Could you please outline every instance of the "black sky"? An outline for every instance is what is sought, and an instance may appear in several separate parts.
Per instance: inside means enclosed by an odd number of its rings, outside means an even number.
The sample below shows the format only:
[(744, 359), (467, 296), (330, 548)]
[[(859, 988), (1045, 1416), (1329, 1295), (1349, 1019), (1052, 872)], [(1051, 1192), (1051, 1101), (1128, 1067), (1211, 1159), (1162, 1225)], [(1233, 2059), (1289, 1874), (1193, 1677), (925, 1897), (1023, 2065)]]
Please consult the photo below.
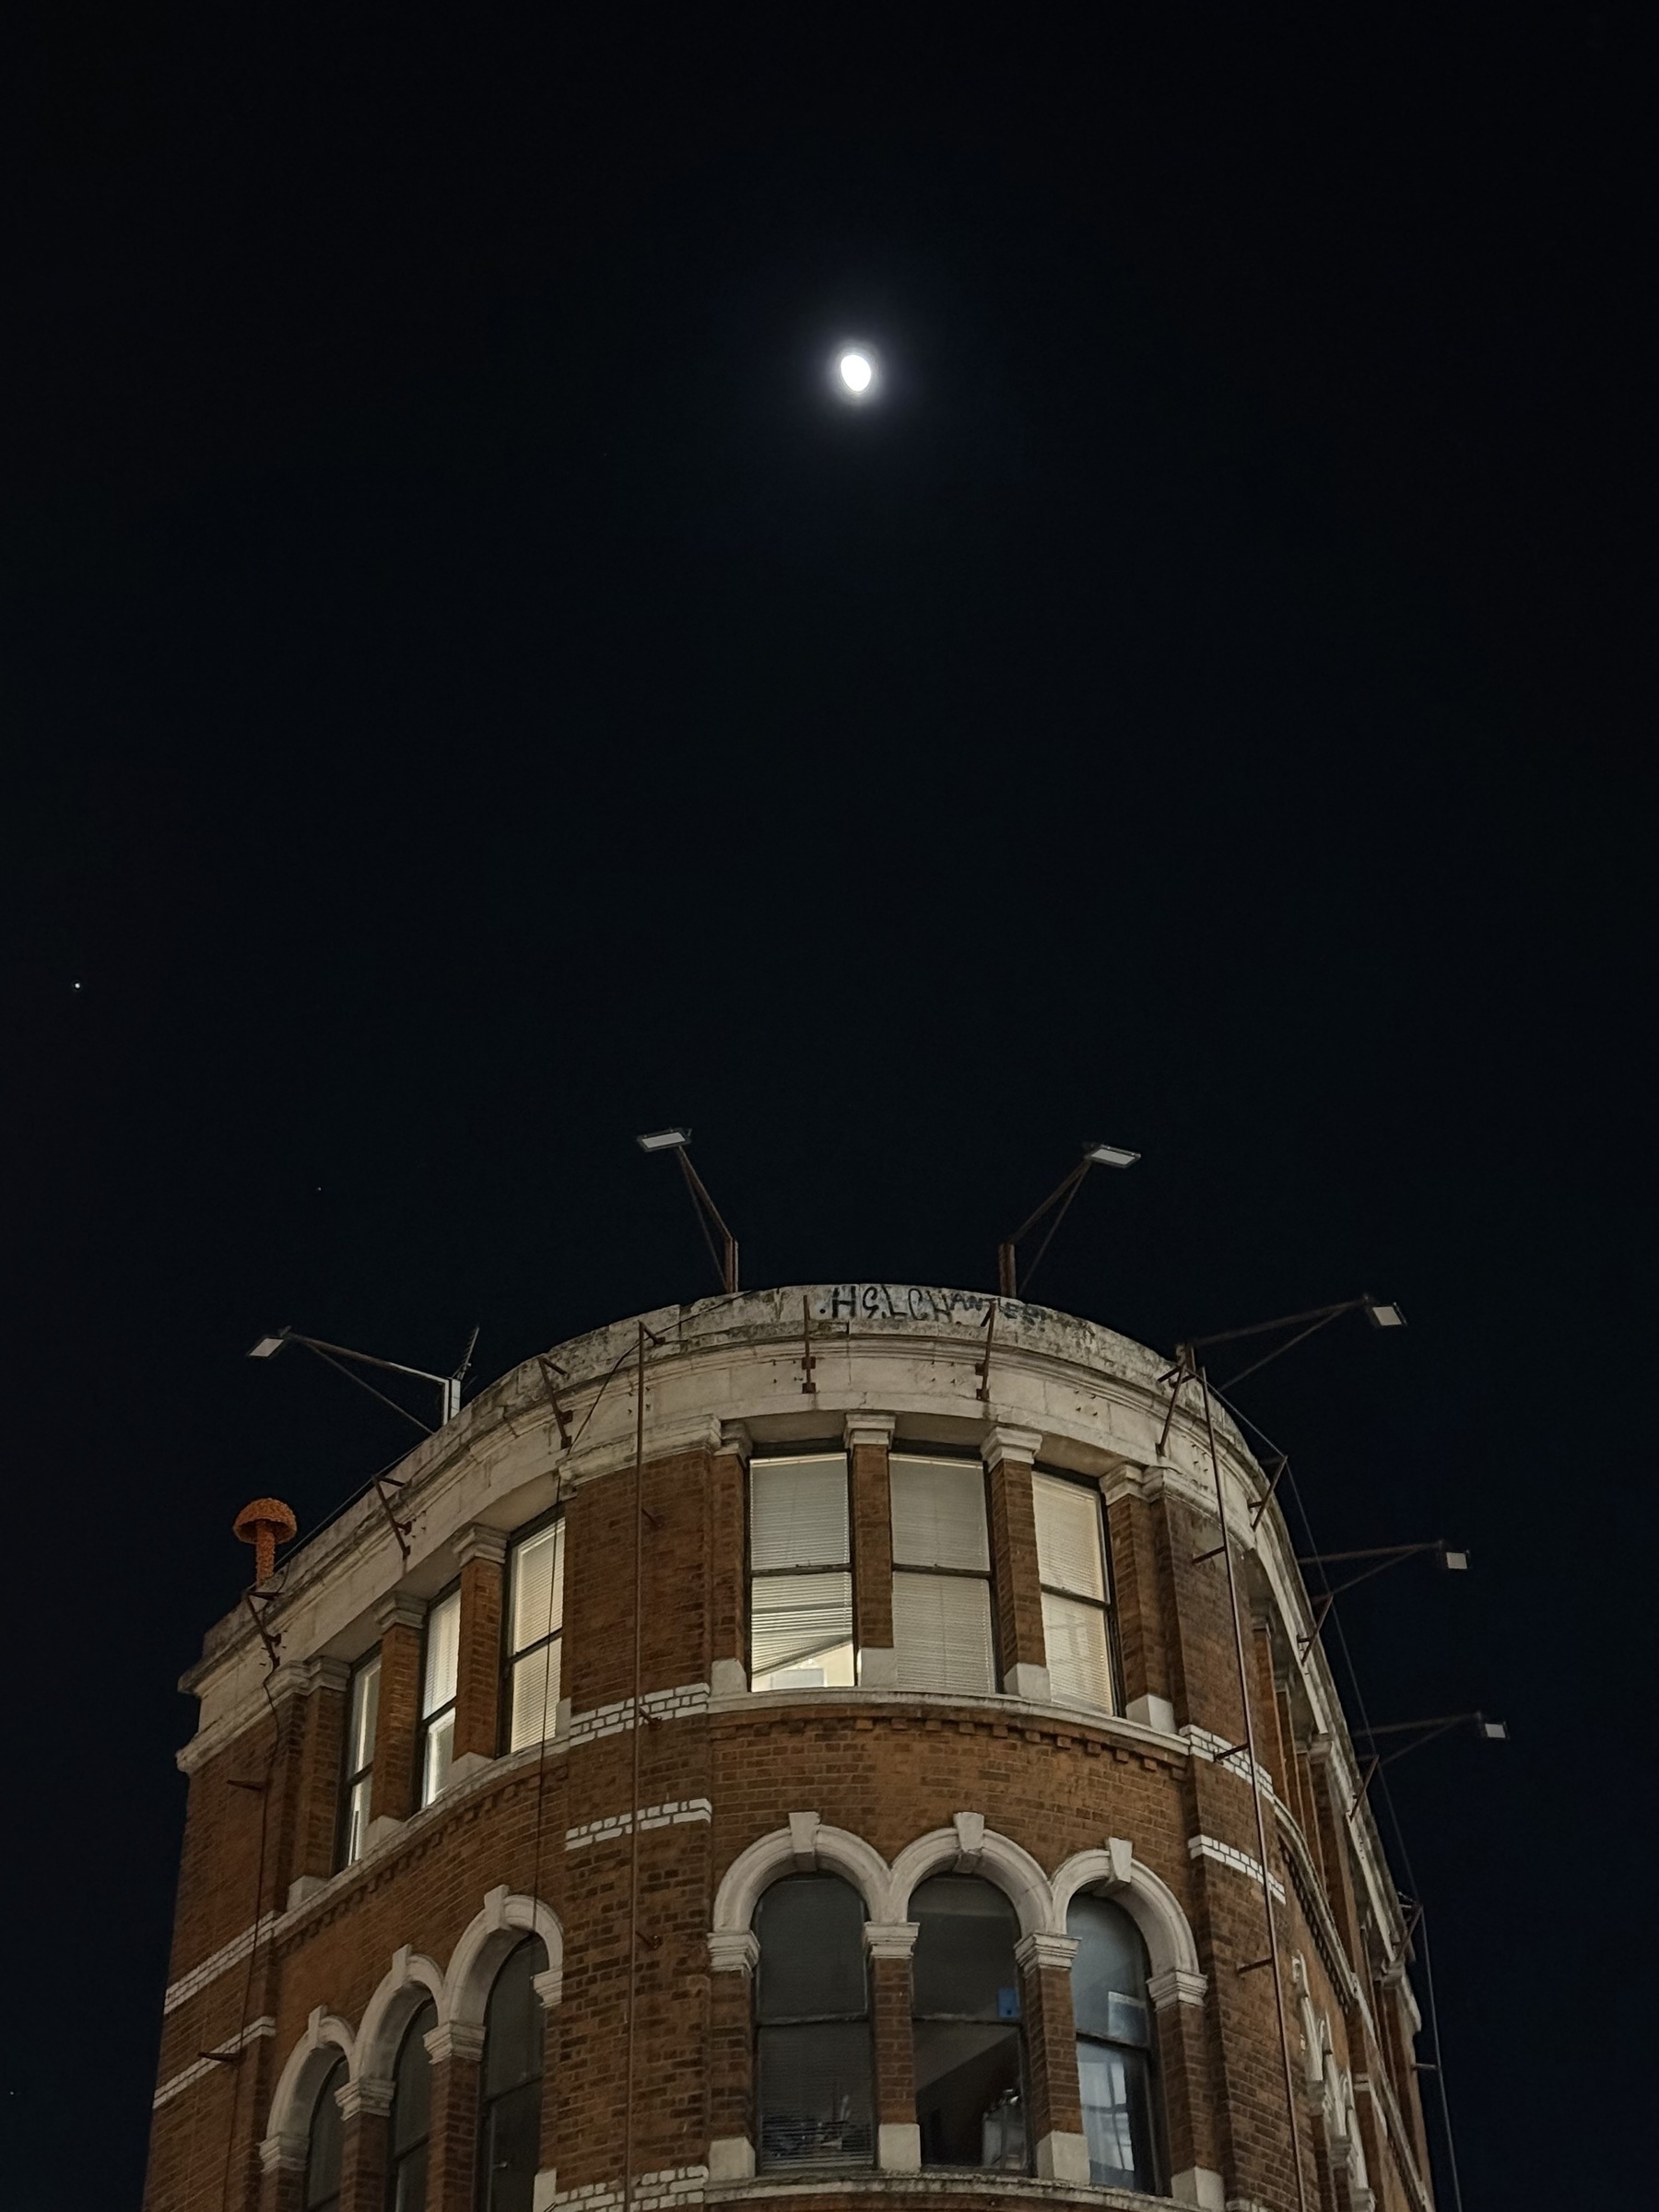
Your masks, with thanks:
[[(1334, 1335), (1241, 1397), (1292, 1457), (1326, 1544), (1457, 1537), (1477, 1556), (1466, 1585), (1404, 1570), (1353, 1604), (1347, 1629), (1375, 1718), (1484, 1707), (1511, 1724), (1506, 1750), (1447, 1742), (1399, 1768), (1395, 1792), (1430, 1925), (1466, 2206), (1593, 2203), (1630, 2183), (1652, 2051), (1640, 1957), (1653, 1515), (1647, 1418), (1655, 473), (1655, 40), (1638, 9), (1277, 12), (1194, 7), (972, 18), (936, 10), (413, 22), (394, 15), (302, 30), (273, 11), (59, 12), (11, 70), (4, 694), (7, 745), (8, 1643), (12, 1975), (0, 2206), (41, 2212), (136, 2199), (183, 1795), (177, 1676), (244, 1576), (230, 1517), (269, 1489), (312, 1524), (400, 1447), (398, 1425), (322, 1370), (242, 1358), (279, 1323), (444, 1366), (477, 1322), (484, 1377), (582, 1327), (712, 1287), (677, 1183), (631, 1133), (685, 1119), (757, 1283), (860, 1277), (987, 1286), (995, 1241), (1097, 1134), (1146, 1154), (1086, 1191), (1040, 1294), (1154, 1343), (1371, 1288), (1407, 1306), (1408, 1335)], [(891, 373), (881, 406), (853, 413), (826, 400), (823, 363), (845, 334), (879, 344)]]

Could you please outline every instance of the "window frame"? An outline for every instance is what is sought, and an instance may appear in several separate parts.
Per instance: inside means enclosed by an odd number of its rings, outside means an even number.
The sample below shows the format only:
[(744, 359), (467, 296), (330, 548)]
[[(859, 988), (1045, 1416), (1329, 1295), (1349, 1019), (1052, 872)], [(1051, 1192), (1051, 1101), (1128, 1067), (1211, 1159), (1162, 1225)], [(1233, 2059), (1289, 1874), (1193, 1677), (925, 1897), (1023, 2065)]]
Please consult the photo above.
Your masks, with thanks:
[[(974, 2014), (921, 2008), (917, 1986), (915, 1947), (912, 1954), (909, 2025), (916, 2123), (922, 2140), (920, 2172), (924, 2175), (1008, 2175), (1031, 2177), (1035, 2172), (1034, 2110), (1032, 2100), (1032, 2053), (1018, 1953), (1019, 1924), (1018, 1910), (1006, 1891), (982, 1873), (953, 1877), (950, 1866), (936, 1866), (917, 1883), (906, 1911), (918, 1921), (917, 1947), (923, 1936), (915, 1897), (934, 1880), (944, 1877), (975, 1882), (1002, 1898), (1013, 1925), (1009, 1939), (1009, 1958), (1014, 1976), (1011, 1985), (1017, 2008), (1011, 2017), (1001, 2016), (994, 2022)], [(1018, 2168), (1008, 2165), (964, 2164), (927, 2159), (921, 2099), (923, 2088), (916, 2061), (919, 2029), (933, 2026), (999, 2026), (1008, 2029), (1016, 2057), (1016, 2081), (1022, 2127), (1023, 2164)]]
[[(991, 1470), (977, 1452), (926, 1447), (895, 1438), (888, 1453), (888, 1524), (890, 1580), (895, 1583), (901, 1573), (978, 1582), (986, 1589), (992, 1680), (983, 1691), (939, 1692), (921, 1690), (911, 1694), (930, 1695), (993, 1696), (1000, 1693), (1004, 1669), (997, 1606), (997, 1557), (992, 1505)], [(987, 1565), (983, 1570), (914, 1565), (899, 1560), (893, 1525), (891, 1471), (894, 1464), (907, 1461), (957, 1465), (976, 1470), (980, 1477)]]
[[(1036, 1482), (1039, 1478), (1064, 1483), (1093, 1496), (1100, 1542), (1104, 1597), (1099, 1601), (1041, 1580), (1041, 1544), (1037, 1545), (1039, 1600), (1051, 1595), (1099, 1609), (1104, 1617), (1106, 1654), (1112, 1705), (1101, 1710), (1110, 1717), (1122, 1718), (1124, 1712), (1124, 1681), (1112, 1556), (1105, 1498), (1096, 1478), (1054, 1466), (1033, 1465), (1033, 1532), (1036, 1524)], [(1047, 1635), (1044, 1628), (1044, 1662), (1047, 1665)]]
[[(559, 1646), (561, 1696), (564, 1690), (562, 1643), (566, 1606), (563, 1601), (562, 1578), (568, 1568), (569, 1530), (564, 1539), (566, 1557), (561, 1562), (561, 1599), (559, 1625), (548, 1633), (516, 1650), (512, 1646), (514, 1557), (520, 1547), (567, 1518), (561, 1502), (510, 1534), (505, 1555), (501, 1608), (500, 1691), (498, 1700), (498, 1754), (505, 1754), (511, 1746), (512, 1727), (512, 1685), (514, 1665), (545, 1646), (557, 1642)], [(549, 1731), (540, 1739), (544, 1746), (553, 1738)]]
[[(857, 1686), (858, 1568), (856, 1554), (856, 1525), (852, 1488), (853, 1462), (851, 1450), (841, 1439), (797, 1443), (786, 1449), (777, 1446), (752, 1449), (744, 1467), (743, 1566), (745, 1666), (752, 1692), (754, 1686), (754, 1591), (756, 1581), (809, 1574), (844, 1574), (848, 1580), (851, 1598), (849, 1641), (853, 1646), (853, 1683), (762, 1694), (813, 1696), (827, 1692), (841, 1694)], [(840, 1459), (843, 1465), (847, 1514), (847, 1557), (844, 1563), (816, 1567), (789, 1566), (757, 1571), (753, 1559), (754, 1476), (757, 1466), (816, 1459)]]
[(444, 1792), (440, 1788), (429, 1798), (425, 1793), (428, 1747), (434, 1725), (455, 1713), (458, 1702), (459, 1665), (455, 1689), (446, 1701), (428, 1712), (425, 1709), (426, 1688), (433, 1617), (453, 1596), (460, 1606), (461, 1581), (458, 1576), (429, 1599), (422, 1627), (419, 1675), (419, 1704), (415, 1749), (415, 1794), (418, 1809), (423, 1810), (439, 1800)]
[(422, 2196), (429, 2198), (432, 2131), (431, 2099), (431, 2064), (429, 2053), (424, 2054), (428, 2073), (426, 2130), (415, 2142), (399, 2145), (397, 2132), (398, 2097), (404, 2056), (418, 2027), (429, 2010), (433, 2019), (419, 2030), (422, 2038), (437, 2025), (434, 2001), (429, 1994), (418, 2005), (408, 2019), (400, 2037), (393, 2068), (394, 2093), (387, 2114), (385, 2212), (397, 2212), (402, 2171), (418, 2151), (427, 2154), (427, 2180)]
[[(347, 2055), (342, 2051), (329, 2066), (314, 2097), (307, 2124), (305, 2161), (298, 2194), (301, 2212), (338, 2212), (343, 2201), (344, 2175), (344, 2118), (338, 2106), (337, 2092), (350, 2079)], [(320, 2197), (312, 2195), (312, 2166), (315, 2155), (319, 2120), (324, 2116), (326, 2100), (333, 2100), (335, 2117), (331, 2124), (336, 2132), (335, 2151), (338, 2165), (332, 2194)]]
[[(531, 2174), (540, 2171), (539, 2134), (545, 2116), (547, 2075), (546, 2062), (547, 2011), (535, 1986), (537, 1976), (547, 1971), (548, 1957), (546, 1943), (538, 1934), (527, 1932), (499, 1959), (485, 1999), (485, 2047), (479, 2061), (477, 2097), (477, 2140), (475, 2159), (476, 2202), (481, 2212), (487, 2212), (491, 2202), (493, 2168), (489, 2163), (493, 2115), (501, 2104), (535, 2085), (538, 2146)], [(532, 2029), (536, 2062), (535, 2072), (494, 2093), (488, 2091), (490, 2014), (499, 1983), (510, 1961), (534, 1946), (541, 1950), (543, 1964), (531, 1974)]]
[[(377, 1690), (376, 1730), (370, 1732), (367, 1760), (356, 1770), (350, 1765), (359, 1685), (371, 1668), (380, 1669), (382, 1656), (382, 1646), (378, 1642), (353, 1663), (346, 1689), (345, 1724), (341, 1750), (342, 1771), (335, 1840), (335, 1871), (341, 1871), (359, 1863), (365, 1853), (349, 1853), (353, 1793), (366, 1780), (371, 1784), (375, 1759), (375, 1735), (378, 1731), (378, 1687)], [(370, 1820), (364, 1819), (365, 1845)], [(371, 1787), (370, 1816), (371, 1819), (372, 1793)]]
[[(1129, 2053), (1138, 2061), (1145, 2112), (1150, 2177), (1145, 2181), (1089, 2183), (1092, 2187), (1131, 2188), (1157, 2197), (1168, 2193), (1170, 2166), (1156, 2010), (1148, 1986), (1151, 1977), (1149, 1970), (1140, 1995), (1135, 1999), (1144, 2009), (1147, 2034), (1144, 2041), (1135, 2042), (1095, 2030), (1085, 2030), (1074, 2022), (1073, 2046), (1077, 2073), (1078, 2100), (1086, 2140), (1088, 2132), (1088, 2109), (1083, 2090), (1081, 2049), (1086, 2043), (1105, 2050)], [(1073, 1906), (1084, 1900), (1109, 1905), (1130, 1923), (1144, 1962), (1150, 1968), (1144, 1932), (1118, 1900), (1096, 1889), (1084, 1889), (1072, 1901)], [(1130, 1996), (1131, 1992), (1113, 1993)]]

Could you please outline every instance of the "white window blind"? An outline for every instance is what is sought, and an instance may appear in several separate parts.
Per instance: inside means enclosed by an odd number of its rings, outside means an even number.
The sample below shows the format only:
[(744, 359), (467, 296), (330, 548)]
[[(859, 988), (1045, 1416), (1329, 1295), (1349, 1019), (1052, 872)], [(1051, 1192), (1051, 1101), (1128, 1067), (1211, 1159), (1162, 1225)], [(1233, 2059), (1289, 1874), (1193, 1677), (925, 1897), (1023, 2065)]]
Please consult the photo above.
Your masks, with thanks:
[(977, 1464), (894, 1454), (889, 1471), (894, 1561), (900, 1565), (983, 1572), (989, 1568), (983, 1473)]
[(785, 1568), (846, 1566), (850, 1558), (847, 1467), (843, 1454), (757, 1462), (750, 1469), (750, 1564), (756, 1573)]
[(1032, 1477), (1040, 1580), (1043, 1586), (1105, 1602), (1106, 1594), (1099, 1494), (1076, 1484), (1038, 1474)]
[(980, 1577), (898, 1571), (893, 1577), (893, 1619), (897, 1673), (900, 1683), (909, 1688), (959, 1694), (984, 1694), (995, 1688), (989, 1586)]
[(421, 1805), (430, 1804), (446, 1785), (452, 1762), (458, 1669), (460, 1594), (457, 1589), (431, 1607), (428, 1615), (422, 1707)]
[(517, 1654), (561, 1630), (564, 1574), (564, 1523), (560, 1519), (518, 1544), (512, 1551), (509, 1636), (511, 1653)]
[(854, 1675), (847, 1462), (843, 1453), (755, 1461), (750, 1467), (750, 1680), (754, 1689), (798, 1689), (851, 1685)]
[(341, 1848), (342, 1865), (350, 1865), (360, 1857), (365, 1844), (372, 1794), (372, 1766), (382, 1660), (377, 1653), (359, 1666), (352, 1678), (347, 1747), (347, 1787), (345, 1819)]
[(1057, 1701), (1115, 1711), (1107, 1609), (1108, 1591), (1104, 1535), (1099, 1494), (1093, 1488), (1037, 1473), (1032, 1485), (1047, 1665), (1052, 1694)]
[(511, 1554), (508, 1638), (509, 1644), (508, 1747), (512, 1751), (545, 1740), (554, 1733), (560, 1694), (565, 1525), (561, 1518), (516, 1544)]

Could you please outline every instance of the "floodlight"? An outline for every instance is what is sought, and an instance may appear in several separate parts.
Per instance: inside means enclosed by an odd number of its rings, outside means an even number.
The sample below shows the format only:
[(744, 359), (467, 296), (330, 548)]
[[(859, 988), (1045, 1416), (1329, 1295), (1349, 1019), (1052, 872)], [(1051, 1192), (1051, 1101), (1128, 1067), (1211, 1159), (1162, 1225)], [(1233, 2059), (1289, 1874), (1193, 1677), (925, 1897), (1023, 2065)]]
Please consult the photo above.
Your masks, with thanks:
[(1507, 1725), (1503, 1722), (1483, 1720), (1479, 1724), (1483, 1736), (1488, 1740), (1500, 1741), (1508, 1740)]
[(638, 1135), (636, 1140), (641, 1150), (649, 1153), (683, 1148), (690, 1141), (691, 1132), (688, 1128), (670, 1128), (665, 1130)]
[(1085, 1147), (1085, 1159), (1091, 1163), (1124, 1169), (1138, 1161), (1141, 1157), (1140, 1153), (1106, 1144), (1094, 1144)]
[(282, 1349), (288, 1339), (287, 1334), (266, 1335), (262, 1336), (249, 1353), (249, 1358), (268, 1359)]
[(1462, 1572), (1469, 1571), (1469, 1555), (1466, 1550), (1447, 1548), (1442, 1551), (1441, 1565), (1446, 1571)]
[(1406, 1325), (1403, 1311), (1396, 1303), (1372, 1301), (1368, 1299), (1365, 1309), (1369, 1319), (1374, 1326), (1381, 1328), (1399, 1328)]

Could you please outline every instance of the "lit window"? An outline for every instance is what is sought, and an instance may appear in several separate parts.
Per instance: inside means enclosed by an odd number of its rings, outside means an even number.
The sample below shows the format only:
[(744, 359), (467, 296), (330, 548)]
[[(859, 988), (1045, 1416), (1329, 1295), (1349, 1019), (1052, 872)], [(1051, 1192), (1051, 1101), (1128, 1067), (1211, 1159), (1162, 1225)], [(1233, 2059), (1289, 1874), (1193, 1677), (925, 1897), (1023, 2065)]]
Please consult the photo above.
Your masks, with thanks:
[(452, 1762), (458, 1674), (460, 1594), (456, 1588), (432, 1605), (427, 1616), (420, 1731), (421, 1806), (430, 1805), (446, 1785)]
[(336, 2062), (325, 2078), (313, 2107), (308, 2139), (302, 2203), (304, 2212), (338, 2212), (341, 2196), (343, 2118), (336, 2095), (348, 2078), (345, 2057)]
[(851, 1685), (854, 1678), (847, 1465), (841, 1453), (757, 1461), (750, 1470), (750, 1680), (754, 1690), (791, 1690)]
[(764, 1891), (754, 1918), (760, 1956), (756, 1989), (759, 2156), (761, 2167), (869, 2166), (873, 2157), (872, 2068), (862, 1900), (850, 1885), (831, 1875), (788, 1876)]
[(359, 1665), (351, 1677), (345, 1754), (345, 1776), (340, 1865), (351, 1865), (362, 1855), (371, 1817), (372, 1771), (382, 1658), (377, 1651)]
[(894, 1454), (889, 1468), (893, 1559), (893, 1629), (898, 1682), (908, 1688), (965, 1694), (994, 1692), (995, 1684), (984, 1477), (979, 1463)]
[(480, 2184), (478, 2197), (481, 2212), (531, 2212), (540, 2151), (544, 2011), (534, 1979), (547, 1969), (547, 1954), (540, 1938), (530, 1937), (507, 1955), (492, 1987), (486, 2012), (479, 2138)]
[(1084, 2124), (1092, 2184), (1150, 2192), (1158, 2189), (1152, 2098), (1151, 2024), (1147, 1993), (1149, 1964), (1141, 1934), (1123, 1908), (1096, 1896), (1076, 1898), (1067, 1914), (1067, 1931), (1079, 1943), (1071, 1971)]
[(913, 1969), (913, 2041), (917, 2106), (923, 2165), (1028, 2171), (1018, 1974), (1014, 1954), (1018, 1924), (1008, 1898), (986, 1881), (944, 1875), (925, 1881), (912, 1894), (910, 1916), (918, 1925)]
[(508, 1747), (511, 1751), (544, 1741), (554, 1733), (560, 1689), (561, 1637), (564, 1574), (564, 1523), (560, 1518), (515, 1544), (511, 1554), (508, 1634)]
[(1056, 1700), (1115, 1712), (1109, 1628), (1109, 1598), (1101, 1506), (1098, 1489), (1041, 1474), (1033, 1477), (1033, 1496), (1047, 1666), (1052, 1694)]
[(418, 2007), (403, 2036), (396, 2063), (389, 2129), (389, 2159), (386, 2212), (426, 2212), (428, 2198), (428, 2158), (430, 2125), (430, 2061), (424, 2038), (437, 2024), (435, 2006), (429, 1999)]

